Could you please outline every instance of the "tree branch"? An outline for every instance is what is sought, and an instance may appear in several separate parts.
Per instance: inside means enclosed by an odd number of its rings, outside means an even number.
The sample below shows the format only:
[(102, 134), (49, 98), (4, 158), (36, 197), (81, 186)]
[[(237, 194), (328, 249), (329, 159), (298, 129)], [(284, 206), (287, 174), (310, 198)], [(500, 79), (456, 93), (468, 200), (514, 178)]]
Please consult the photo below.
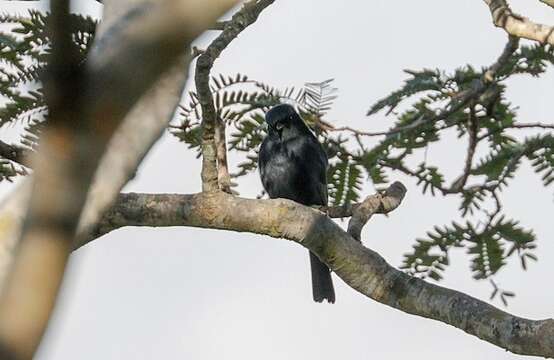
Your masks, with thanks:
[(509, 129), (547, 129), (554, 130), (554, 124), (531, 123), (517, 123), (495, 129), (488, 132), (478, 137), (478, 142), (486, 138), (504, 130)]
[[(483, 0), (489, 7), (492, 17), (494, 25), (503, 29), (510, 35), (531, 40), (537, 41), (541, 43), (554, 45), (554, 27), (546, 25), (535, 23), (528, 19), (512, 12), (511, 8), (506, 0)], [(550, 5), (551, 0), (540, 0)]]
[(554, 8), (554, 0), (539, 0), (546, 5), (552, 7), (550, 8)]
[(477, 140), (478, 130), (477, 118), (475, 112), (475, 107), (471, 106), (469, 110), (467, 128), (467, 132), (469, 136), (468, 147), (466, 157), (465, 164), (462, 175), (456, 180), (452, 184), (450, 188), (452, 191), (456, 191), (458, 192), (462, 190), (466, 184), (470, 174), (472, 168), (473, 160), (478, 142)]
[[(274, 2), (274, 0), (249, 0), (238, 12), (233, 15), (232, 19), (223, 23), (223, 31), (207, 48), (198, 58), (196, 66), (195, 80), (198, 98), (202, 109), (202, 153), (203, 157), (202, 168), (202, 181), (203, 191), (216, 191), (220, 189), (219, 179), (230, 183), (230, 177), (227, 169), (226, 158), (218, 148), (223, 149), (226, 145), (217, 145), (215, 138), (216, 127), (220, 121), (216, 112), (213, 98), (209, 84), (211, 70), (215, 61), (221, 53), (242, 31), (255, 22), (262, 11)], [(222, 161), (221, 168), (218, 173), (218, 160)], [(220, 136), (219, 141), (225, 141), (225, 138)], [(225, 126), (224, 123), (218, 126)]]
[(392, 211), (398, 207), (402, 201), (407, 190), (403, 184), (399, 182), (395, 182), (382, 194), (377, 194), (369, 196), (360, 204), (353, 211), (351, 219), (349, 223), (347, 232), (355, 239), (361, 242), (361, 232), (364, 226), (375, 213), (379, 212), (385, 214)]
[[(320, 211), (284, 199), (264, 200), (254, 200), (235, 197), (222, 192), (214, 192), (189, 195), (167, 194), (121, 194), (115, 205), (106, 215), (96, 230), (95, 237), (125, 226), (186, 226), (262, 234), (294, 241), (313, 251), (348, 285), (359, 292), (375, 300), (404, 312), (436, 320), (456, 327), (481, 339), (515, 353), (548, 357), (554, 356), (554, 320), (529, 320), (509, 314), (481, 301), (459, 292), (441, 287), (410, 276), (392, 267), (378, 254), (366, 248)], [(391, 202), (383, 207), (391, 209), (397, 204)], [(392, 196), (390, 200), (399, 201), (402, 197)]]
[(222, 191), (229, 193), (233, 193), (237, 195), (239, 194), (231, 189), (233, 185), (229, 172), (227, 153), (226, 132), (226, 124), (220, 119), (216, 120), (215, 137), (214, 137), (217, 149), (218, 180), (219, 185)]

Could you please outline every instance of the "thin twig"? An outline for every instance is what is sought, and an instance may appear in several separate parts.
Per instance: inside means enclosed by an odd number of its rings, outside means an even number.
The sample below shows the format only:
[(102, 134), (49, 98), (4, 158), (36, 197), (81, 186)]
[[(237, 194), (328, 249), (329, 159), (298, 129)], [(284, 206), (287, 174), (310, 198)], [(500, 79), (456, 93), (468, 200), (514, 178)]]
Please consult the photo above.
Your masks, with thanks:
[(384, 194), (377, 194), (369, 196), (353, 210), (352, 216), (349, 222), (347, 232), (356, 240), (361, 241), (361, 231), (365, 225), (373, 215), (379, 211), (385, 214), (397, 208), (403, 200), (407, 190), (403, 184), (399, 182), (395, 182), (386, 190)]
[(478, 143), (477, 138), (478, 127), (477, 118), (475, 112), (475, 107), (471, 105), (468, 117), (468, 126), (467, 130), (469, 137), (468, 146), (465, 164), (462, 175), (451, 185), (451, 191), (461, 191), (465, 186), (470, 175), (471, 170), (476, 148)]
[(477, 141), (480, 141), (493, 135), (499, 132), (509, 129), (524, 129), (528, 128), (530, 129), (534, 128), (539, 129), (547, 129), (554, 130), (554, 124), (531, 123), (521, 123), (519, 124), (513, 124), (495, 129), (488, 132), (478, 137)]

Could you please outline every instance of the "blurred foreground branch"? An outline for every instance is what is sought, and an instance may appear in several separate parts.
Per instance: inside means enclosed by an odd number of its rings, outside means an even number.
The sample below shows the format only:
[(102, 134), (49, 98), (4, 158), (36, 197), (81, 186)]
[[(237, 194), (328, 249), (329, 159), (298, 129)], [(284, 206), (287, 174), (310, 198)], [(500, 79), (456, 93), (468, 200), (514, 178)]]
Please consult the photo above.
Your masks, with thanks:
[[(164, 71), (175, 63), (186, 47), (205, 29), (234, 4), (233, 0), (197, 2), (173, 1), (152, 2), (146, 1), (133, 8), (134, 20), (117, 28), (118, 47), (112, 52), (95, 51), (84, 66), (76, 61), (68, 32), (64, 27), (68, 13), (68, 2), (52, 1), (52, 54), (45, 88), (50, 110), (50, 125), (42, 136), (40, 151), (34, 164), (35, 182), (20, 241), (0, 298), (0, 346), (5, 357), (16, 359), (30, 359), (34, 354), (48, 321), (64, 271), (78, 222), (94, 172), (111, 136), (127, 113)], [(140, 144), (134, 155), (137, 163), (125, 172), (132, 173), (160, 131), (148, 140), (150, 144)], [(109, 195), (101, 206), (110, 206)], [(120, 189), (115, 187), (114, 197)], [(119, 182), (128, 180), (123, 176)]]

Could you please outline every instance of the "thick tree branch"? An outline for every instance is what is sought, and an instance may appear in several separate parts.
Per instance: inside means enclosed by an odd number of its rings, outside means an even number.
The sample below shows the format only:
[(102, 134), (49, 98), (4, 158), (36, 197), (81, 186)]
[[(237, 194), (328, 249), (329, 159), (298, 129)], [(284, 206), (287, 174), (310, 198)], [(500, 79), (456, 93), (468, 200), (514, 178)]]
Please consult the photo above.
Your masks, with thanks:
[[(222, 192), (213, 192), (190, 195), (166, 194), (121, 194), (115, 205), (105, 216), (96, 231), (95, 236), (99, 236), (115, 229), (126, 226), (187, 226), (263, 234), (278, 238), (284, 238), (299, 243), (317, 254), (347, 284), (359, 292), (375, 300), (404, 312), (436, 320), (456, 327), (470, 334), (515, 353), (548, 357), (554, 357), (554, 320), (529, 320), (509, 314), (481, 301), (459, 292), (428, 283), (399, 271), (391, 266), (378, 254), (366, 248), (320, 211), (286, 200), (253, 200), (234, 197)], [(391, 203), (387, 205), (392, 209), (396, 204)], [(401, 199), (395, 195), (390, 199)]]
[[(255, 22), (262, 11), (274, 2), (274, 0), (249, 0), (238, 12), (233, 15), (232, 19), (223, 23), (223, 29), (221, 33), (197, 59), (195, 78), (197, 92), (202, 111), (202, 153), (203, 157), (202, 168), (202, 181), (203, 191), (216, 191), (220, 189), (220, 185), (222, 190), (230, 190), (225, 188), (227, 184), (219, 184), (219, 179), (230, 184), (230, 177), (227, 169), (226, 158), (218, 148), (223, 149), (226, 145), (216, 145), (215, 132), (219, 122), (221, 122), (216, 111), (213, 98), (209, 84), (211, 70), (215, 61), (221, 53), (242, 31)], [(219, 136), (219, 142), (225, 141), (224, 136)], [(221, 166), (218, 172), (218, 160), (222, 161)], [(226, 124), (219, 124), (220, 127)]]
[[(531, 40), (537, 41), (541, 43), (554, 45), (554, 26), (551, 26), (535, 23), (528, 19), (512, 12), (511, 8), (506, 0), (484, 0), (490, 10), (494, 25), (503, 29), (510, 35)], [(545, 0), (544, 3), (549, 4), (551, 0)]]

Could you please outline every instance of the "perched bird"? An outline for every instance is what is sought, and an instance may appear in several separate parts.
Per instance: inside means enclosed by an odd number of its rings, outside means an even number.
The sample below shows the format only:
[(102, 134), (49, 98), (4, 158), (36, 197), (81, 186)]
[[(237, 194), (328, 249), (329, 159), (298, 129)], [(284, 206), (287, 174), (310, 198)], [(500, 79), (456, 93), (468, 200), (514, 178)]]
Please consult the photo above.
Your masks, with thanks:
[[(328, 196), (327, 191), (326, 171), (328, 166), (328, 160), (323, 148), (315, 136), (292, 106), (285, 103), (274, 107), (267, 112), (265, 119), (268, 126), (268, 134), (261, 145), (259, 153), (259, 167), (262, 184), (270, 198), (283, 198), (292, 200), (305, 205), (327, 205)], [(319, 303), (326, 299), (330, 304), (335, 302), (335, 294), (329, 268), (314, 254), (310, 252), (313, 300)]]

